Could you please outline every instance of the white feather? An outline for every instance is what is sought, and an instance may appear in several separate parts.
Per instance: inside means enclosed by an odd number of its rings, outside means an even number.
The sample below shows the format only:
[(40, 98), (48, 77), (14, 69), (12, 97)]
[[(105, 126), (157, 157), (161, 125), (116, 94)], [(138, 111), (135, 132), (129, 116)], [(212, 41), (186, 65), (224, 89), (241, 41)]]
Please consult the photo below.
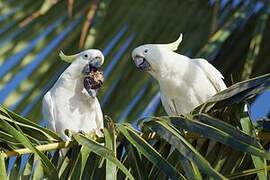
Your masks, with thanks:
[(204, 59), (193, 59), (194, 62), (197, 63), (200, 68), (202, 68), (204, 72), (207, 76), (209, 80), (215, 88), (216, 88), (217, 92), (221, 91), (227, 88), (223, 80), (224, 78), (222, 74), (212, 65), (206, 60)]
[(43, 105), (42, 110), (44, 118), (48, 121), (48, 127), (55, 131), (65, 140), (69, 140), (71, 139), (64, 134), (65, 129), (69, 129), (76, 132), (83, 131), (86, 133), (92, 132), (96, 132), (98, 136), (102, 136), (100, 129), (104, 128), (103, 127), (103, 116), (100, 105), (97, 98), (95, 96), (94, 98), (84, 92), (83, 81), (81, 74), (84, 64), (79, 60), (72, 63), (61, 75), (57, 81), (51, 89), (46, 94), (43, 99)]
[[(164, 47), (164, 45), (152, 44), (143, 45), (133, 50), (132, 55), (133, 59), (137, 60), (136, 57), (145, 58), (151, 67), (149, 73), (158, 81), (160, 88), (161, 100), (164, 108), (168, 115), (174, 116), (191, 112), (194, 108), (201, 104), (205, 102), (211, 97), (220, 91), (226, 89), (226, 85), (223, 81), (223, 77), (221, 73), (213, 66), (204, 59), (190, 59), (189, 57), (176, 53), (169, 49)], [(146, 49), (147, 49), (147, 53), (144, 53)]]
[[(167, 48), (168, 45), (152, 44), (140, 46), (133, 50), (132, 55), (136, 65), (138, 57), (146, 60), (149, 65), (150, 63), (149, 73), (158, 81), (160, 88), (161, 101), (166, 112), (169, 116), (177, 116), (183, 114), (190, 113), (195, 108), (206, 101), (218, 92), (226, 89), (222, 74), (213, 66), (204, 59), (191, 59), (183, 55), (172, 52), (177, 48)], [(209, 153), (215, 143), (211, 141), (208, 150)], [(179, 43), (175, 46), (178, 47)]]
[(53, 107), (53, 103), (51, 97), (50, 92), (47, 92), (44, 97), (42, 103), (42, 108), (43, 118), (44, 116), (47, 120), (48, 124), (47, 123), (48, 128), (53, 129), (51, 130), (56, 131), (54, 118)]

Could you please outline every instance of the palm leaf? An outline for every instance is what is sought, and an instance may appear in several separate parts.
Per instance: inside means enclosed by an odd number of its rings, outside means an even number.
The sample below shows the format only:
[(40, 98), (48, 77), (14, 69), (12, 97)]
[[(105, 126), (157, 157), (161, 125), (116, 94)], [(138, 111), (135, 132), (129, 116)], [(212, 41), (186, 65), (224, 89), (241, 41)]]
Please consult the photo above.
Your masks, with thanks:
[[(207, 1), (173, 0), (131, 1), (86, 0), (50, 1), (33, 0), (17, 1), (0, 1), (0, 105), (0, 145), (2, 150), (0, 171), (1, 179), (17, 177), (22, 179), (41, 178), (52, 175), (57, 179), (80, 179), (106, 178), (123, 179), (129, 177), (140, 179), (197, 178), (205, 178), (206, 174), (216, 176), (221, 174), (225, 177), (231, 178), (266, 179), (268, 159), (269, 139), (269, 131), (267, 119), (256, 123), (250, 121), (249, 114), (243, 112), (243, 105), (254, 101), (258, 95), (269, 89), (269, 72), (270, 62), (265, 60), (269, 59), (269, 3), (261, 0), (243, 1)], [(104, 66), (106, 81), (99, 95), (104, 114), (110, 115), (113, 120), (104, 132), (105, 138), (94, 139), (75, 133), (73, 142), (64, 142), (53, 132), (38, 125), (44, 123), (41, 114), (41, 99), (68, 65), (58, 60), (58, 51), (74, 53), (87, 48), (97, 48), (103, 50), (105, 57)], [(175, 40), (181, 31), (184, 35), (184, 40), (178, 52), (193, 57), (199, 56), (207, 59), (224, 74), (229, 89), (219, 93), (207, 102), (194, 110), (191, 115), (176, 117), (164, 117), (165, 113), (159, 99), (158, 84), (146, 75), (135, 69), (130, 57), (131, 50), (139, 45), (146, 43), (166, 43)], [(155, 135), (146, 128), (135, 130), (138, 119), (142, 119), (144, 127), (152, 125), (169, 133), (174, 133), (174, 137), (177, 142), (181, 141), (201, 159), (196, 162), (176, 149), (170, 139), (166, 139), (164, 134)], [(69, 151), (60, 163), (59, 152), (68, 147)], [(218, 141), (210, 152), (208, 150), (212, 140)], [(144, 117), (154, 116), (145, 121)], [(90, 144), (97, 148), (91, 150)], [(84, 143), (81, 148), (78, 142)], [(202, 167), (203, 162), (208, 166)], [(104, 143), (104, 147), (97, 143)], [(29, 157), (24, 155), (31, 153)], [(183, 129), (188, 130), (187, 134)]]

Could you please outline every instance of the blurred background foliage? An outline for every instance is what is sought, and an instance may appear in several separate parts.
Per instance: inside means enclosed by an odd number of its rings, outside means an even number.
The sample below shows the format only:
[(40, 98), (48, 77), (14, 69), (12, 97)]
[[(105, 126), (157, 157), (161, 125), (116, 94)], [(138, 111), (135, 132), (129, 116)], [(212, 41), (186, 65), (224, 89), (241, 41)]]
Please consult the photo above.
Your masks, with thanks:
[[(178, 52), (192, 57), (202, 57), (207, 59), (223, 73), (228, 86), (239, 81), (270, 72), (269, 50), (270, 34), (269, 5), (268, 1), (250, 0), (198, 0), (151, 0), (147, 1), (141, 0), (47, 0), (24, 0), (20, 1), (12, 0), (1, 0), (0, 6), (0, 103), (38, 123), (42, 120), (40, 110), (42, 97), (50, 88), (68, 65), (59, 60), (58, 53), (61, 49), (68, 54), (75, 54), (83, 49), (94, 48), (101, 49), (105, 56), (104, 70), (106, 79), (105, 84), (100, 92), (99, 97), (104, 113), (110, 116), (116, 121), (125, 121), (130, 122), (144, 116), (165, 114), (159, 100), (158, 85), (147, 73), (143, 73), (135, 69), (130, 55), (133, 48), (143, 43), (166, 43), (171, 42), (177, 38), (181, 31), (185, 36)], [(270, 108), (264, 98), (264, 106), (257, 105), (268, 112)]]
[[(215, 97), (217, 101), (196, 109), (193, 116), (179, 117), (178, 119), (165, 117), (140, 120), (143, 133), (139, 133), (128, 124), (115, 124), (109, 121), (105, 130), (105, 144), (106, 148), (78, 133), (74, 134), (75, 142), (84, 146), (80, 151), (75, 145), (70, 158), (66, 157), (61, 165), (57, 165), (58, 153), (44, 155), (33, 147), (40, 144), (47, 151), (69, 145), (59, 142), (59, 137), (47, 129), (39, 127), (34, 123), (45, 124), (41, 116), (41, 100), (68, 65), (59, 59), (58, 54), (61, 49), (67, 54), (73, 54), (85, 49), (94, 48), (101, 49), (105, 56), (104, 72), (105, 76), (105, 83), (98, 95), (104, 114), (108, 115), (116, 122), (129, 122), (133, 124), (143, 117), (152, 115), (159, 116), (166, 115), (160, 103), (157, 83), (147, 73), (143, 73), (135, 68), (130, 55), (133, 48), (143, 43), (166, 43), (174, 41), (182, 31), (184, 38), (178, 52), (191, 57), (202, 57), (207, 59), (224, 74), (227, 86), (270, 72), (269, 49), (270, 37), (269, 0), (94, 0), (0, 0), (0, 103), (12, 111), (0, 107), (1, 116), (0, 127), (1, 148), (10, 150), (27, 147), (35, 154), (14, 157), (14, 151), (7, 151), (0, 154), (0, 178), (4, 177), (4, 163), (8, 168), (9, 178), (20, 176), (35, 179), (42, 178), (42, 173), (52, 175), (57, 172), (60, 178), (71, 177), (105, 177), (110, 180), (110, 176), (123, 178), (129, 174), (124, 167), (130, 168), (132, 175), (138, 179), (161, 177), (164, 179), (177, 176), (183, 178), (182, 174), (188, 177), (202, 178), (200, 172), (213, 177), (219, 176), (219, 172), (231, 179), (256, 172), (259, 179), (266, 179), (270, 156), (265, 150), (269, 150), (269, 134), (259, 134), (269, 132), (269, 121), (257, 121), (256, 126), (256, 133), (246, 114), (242, 115), (243, 103), (249, 100), (252, 104), (251, 113), (254, 120), (260, 117), (269, 115), (270, 105), (270, 94), (269, 90), (254, 100), (256, 95), (269, 87), (269, 74), (251, 81), (239, 84)], [(215, 146), (211, 153), (207, 153), (209, 141), (200, 146), (198, 142), (189, 139), (182, 130), (190, 131), (219, 142)], [(198, 115), (198, 110), (214, 117), (219, 117), (222, 121), (202, 115)], [(15, 112), (31, 120), (25, 119), (10, 111)], [(156, 132), (159, 136), (152, 137), (151, 132)], [(38, 155), (42, 160), (35, 164)], [(124, 172), (117, 174), (119, 168)], [(169, 135), (175, 138), (166, 139)], [(255, 175), (248, 177), (254, 179)], [(233, 91), (236, 86), (237, 92)]]

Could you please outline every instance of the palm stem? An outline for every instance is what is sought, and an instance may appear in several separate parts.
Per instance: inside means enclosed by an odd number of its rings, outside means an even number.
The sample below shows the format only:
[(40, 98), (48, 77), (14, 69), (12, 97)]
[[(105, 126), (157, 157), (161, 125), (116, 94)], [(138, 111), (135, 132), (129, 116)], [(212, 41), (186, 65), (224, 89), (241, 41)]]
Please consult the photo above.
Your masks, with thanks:
[[(64, 148), (68, 148), (74, 145), (75, 143), (75, 141), (65, 141), (67, 142), (62, 141), (62, 142), (53, 143), (42, 145), (40, 145), (36, 146), (37, 149), (42, 152), (47, 151), (55, 150)], [(4, 156), (5, 158), (15, 156), (20, 156), (20, 155), (33, 153), (30, 149), (26, 148), (21, 148), (23, 149), (19, 149), (7, 151), (4, 154)]]
[[(55, 150), (64, 148), (68, 148), (74, 145), (75, 143), (75, 141), (61, 141), (61, 142), (45, 144), (46, 145), (40, 145), (36, 146), (37, 149), (42, 152), (47, 151)], [(23, 149), (19, 149), (7, 151), (4, 152), (4, 157), (20, 156), (20, 155), (33, 153), (30, 149), (26, 148), (21, 148)], [(270, 133), (265, 133), (259, 133), (258, 136), (260, 140), (263, 140), (270, 141)], [(187, 133), (187, 134), (183, 136), (188, 139), (194, 139), (203, 138), (203, 137), (193, 133)], [(104, 143), (104, 139), (100, 138), (99, 139), (95, 139), (100, 143)], [(156, 136), (155, 134), (151, 134), (151, 137), (146, 138), (148, 139), (152, 139)]]

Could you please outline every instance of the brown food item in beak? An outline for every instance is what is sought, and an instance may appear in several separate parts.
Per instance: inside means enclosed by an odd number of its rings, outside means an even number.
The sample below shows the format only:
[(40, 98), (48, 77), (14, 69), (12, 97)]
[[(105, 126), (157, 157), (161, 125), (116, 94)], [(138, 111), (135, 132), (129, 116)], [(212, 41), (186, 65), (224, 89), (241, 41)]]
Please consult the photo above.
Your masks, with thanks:
[(100, 88), (103, 84), (104, 78), (103, 73), (102, 71), (96, 70), (97, 71), (92, 71), (87, 75), (84, 77), (84, 86), (86, 90), (92, 89), (96, 89), (95, 90)]

